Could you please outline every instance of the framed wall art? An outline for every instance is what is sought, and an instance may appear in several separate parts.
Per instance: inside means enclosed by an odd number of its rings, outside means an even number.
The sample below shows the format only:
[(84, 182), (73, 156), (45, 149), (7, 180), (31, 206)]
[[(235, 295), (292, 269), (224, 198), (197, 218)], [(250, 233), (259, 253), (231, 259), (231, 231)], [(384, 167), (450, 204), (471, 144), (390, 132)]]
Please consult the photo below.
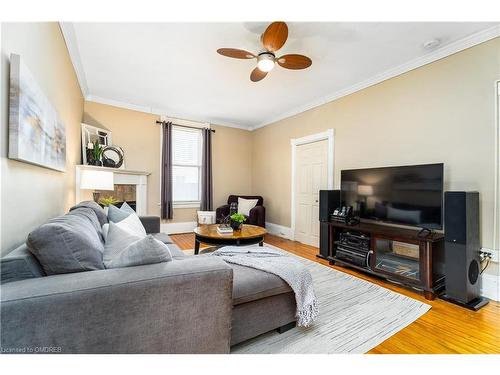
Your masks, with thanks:
[(66, 168), (66, 135), (65, 126), (59, 117), (58, 113), (44, 93), (29, 70), (23, 63), (20, 56), (16, 54), (11, 54), (10, 61), (10, 85), (9, 108), (9, 147), (8, 158), (64, 172)]

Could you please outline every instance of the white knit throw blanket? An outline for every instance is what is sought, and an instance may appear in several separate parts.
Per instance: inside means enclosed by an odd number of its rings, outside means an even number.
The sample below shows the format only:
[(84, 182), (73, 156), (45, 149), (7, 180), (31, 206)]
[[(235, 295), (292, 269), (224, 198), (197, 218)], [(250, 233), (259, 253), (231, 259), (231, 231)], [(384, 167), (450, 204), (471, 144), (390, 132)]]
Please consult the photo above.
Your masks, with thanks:
[(299, 261), (288, 255), (282, 252), (269, 247), (249, 246), (241, 247), (231, 246), (227, 246), (210, 253), (214, 256), (220, 256), (225, 262), (236, 264), (253, 268), (277, 275), (290, 285), (295, 294), (297, 309), (296, 315), (298, 326), (307, 327), (315, 320), (319, 312), (316, 296), (313, 287), (312, 278), (310, 272)]

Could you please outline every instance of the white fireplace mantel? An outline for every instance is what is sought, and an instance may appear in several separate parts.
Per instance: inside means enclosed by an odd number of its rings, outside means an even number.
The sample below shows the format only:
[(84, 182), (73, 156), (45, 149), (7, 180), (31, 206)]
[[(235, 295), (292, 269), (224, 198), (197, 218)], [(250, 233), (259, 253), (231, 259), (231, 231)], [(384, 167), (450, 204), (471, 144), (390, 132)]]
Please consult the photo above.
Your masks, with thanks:
[(82, 192), (80, 186), (81, 170), (95, 170), (110, 171), (114, 173), (114, 184), (119, 184), (136, 185), (136, 211), (138, 215), (147, 215), (147, 176), (150, 175), (150, 172), (130, 170), (125, 169), (113, 168), (85, 165), (76, 165), (76, 172), (75, 197), (77, 203), (81, 201)]

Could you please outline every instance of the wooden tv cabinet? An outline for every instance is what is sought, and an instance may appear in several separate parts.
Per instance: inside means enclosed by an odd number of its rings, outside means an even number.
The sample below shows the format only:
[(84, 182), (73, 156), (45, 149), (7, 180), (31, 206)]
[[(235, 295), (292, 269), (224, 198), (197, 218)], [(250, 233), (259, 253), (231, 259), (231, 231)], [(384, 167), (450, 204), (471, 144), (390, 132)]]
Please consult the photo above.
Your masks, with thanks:
[[(435, 299), (438, 292), (444, 288), (444, 235), (440, 233), (433, 233), (428, 236), (419, 237), (418, 230), (362, 222), (355, 225), (349, 225), (337, 222), (322, 223), (328, 225), (329, 247), (328, 251), (329, 255), (326, 259), (332, 264), (349, 267), (416, 289), (423, 291), (425, 298), (429, 300)], [(368, 267), (361, 267), (336, 258), (336, 250), (341, 232), (347, 231), (362, 234), (370, 238), (370, 247), (371, 253), (368, 259)]]

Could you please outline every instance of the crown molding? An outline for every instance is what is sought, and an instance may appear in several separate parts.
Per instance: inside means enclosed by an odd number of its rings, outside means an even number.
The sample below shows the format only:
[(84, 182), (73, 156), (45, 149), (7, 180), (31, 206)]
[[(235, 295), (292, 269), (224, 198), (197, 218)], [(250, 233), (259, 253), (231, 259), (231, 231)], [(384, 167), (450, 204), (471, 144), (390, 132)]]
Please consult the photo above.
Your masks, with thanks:
[(89, 90), (79, 51), (78, 46), (76, 42), (76, 37), (74, 27), (72, 23), (68, 22), (58, 22), (69, 53), (70, 59), (74, 68), (80, 87), (83, 96), (85, 97), (89, 94)]
[(182, 113), (175, 113), (171, 110), (138, 105), (115, 100), (93, 95), (85, 95), (85, 101), (98, 103), (131, 110), (160, 116), (160, 117), (198, 124), (203, 124), (228, 127), (240, 129), (249, 131), (249, 127), (242, 125), (218, 121), (212, 122), (205, 119), (193, 118), (190, 116), (183, 115)]
[(456, 53), (500, 36), (500, 24), (473, 34), (437, 49), (425, 55), (393, 68), (351, 86), (310, 102), (306, 104), (285, 112), (271, 119), (249, 128), (252, 131), (262, 127), (267, 126), (279, 121), (293, 116), (343, 97), (364, 89), (384, 81), (431, 63), (449, 56)]
[[(65, 41), (69, 55), (77, 77), (83, 97), (87, 101), (94, 102), (137, 111), (158, 115), (160, 116), (169, 114), (169, 117), (179, 118), (183, 119), (190, 116), (184, 116), (180, 113), (173, 114), (170, 110), (139, 105), (128, 103), (90, 94), (78, 47), (73, 23), (69, 22), (58, 22)], [(216, 125), (240, 129), (249, 130), (249, 126), (217, 121), (211, 124)], [(191, 121), (207, 123), (207, 119), (190, 119)]]

